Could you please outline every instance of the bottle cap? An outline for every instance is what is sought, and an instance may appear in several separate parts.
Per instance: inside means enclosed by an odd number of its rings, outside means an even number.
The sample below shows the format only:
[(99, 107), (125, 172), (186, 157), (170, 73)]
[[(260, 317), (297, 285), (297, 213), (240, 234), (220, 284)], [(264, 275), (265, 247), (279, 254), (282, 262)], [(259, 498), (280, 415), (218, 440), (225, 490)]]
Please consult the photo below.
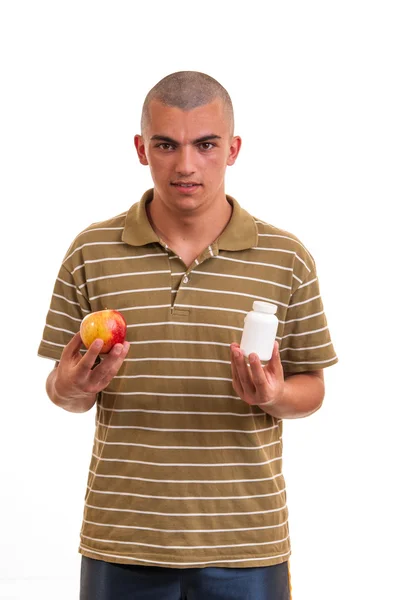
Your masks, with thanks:
[(260, 301), (254, 301), (253, 304), (253, 310), (256, 311), (271, 314), (275, 314), (277, 310), (277, 306), (271, 303)]

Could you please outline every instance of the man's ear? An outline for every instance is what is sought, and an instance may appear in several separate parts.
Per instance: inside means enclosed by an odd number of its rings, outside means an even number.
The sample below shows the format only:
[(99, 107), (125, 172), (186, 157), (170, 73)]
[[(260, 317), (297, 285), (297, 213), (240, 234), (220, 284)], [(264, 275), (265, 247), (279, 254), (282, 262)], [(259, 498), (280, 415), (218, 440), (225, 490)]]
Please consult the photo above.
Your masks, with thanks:
[(139, 161), (142, 165), (147, 165), (149, 164), (146, 156), (144, 140), (142, 136), (137, 134), (134, 138), (134, 145), (136, 149)]
[(232, 166), (235, 162), (238, 156), (241, 147), (242, 141), (240, 137), (239, 136), (235, 136), (231, 141), (228, 159), (227, 164), (228, 166)]

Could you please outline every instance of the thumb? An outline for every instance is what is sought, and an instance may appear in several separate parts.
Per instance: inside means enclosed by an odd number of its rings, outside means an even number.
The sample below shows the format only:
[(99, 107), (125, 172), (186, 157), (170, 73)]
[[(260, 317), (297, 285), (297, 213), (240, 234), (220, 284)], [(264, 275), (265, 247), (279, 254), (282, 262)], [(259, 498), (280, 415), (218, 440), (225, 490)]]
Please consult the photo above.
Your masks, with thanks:
[(69, 359), (75, 356), (80, 353), (80, 349), (82, 345), (82, 340), (80, 334), (80, 332), (77, 332), (71, 339), (65, 347), (62, 353), (61, 359), (63, 357)]
[(276, 340), (274, 343), (272, 355), (270, 361), (267, 366), (270, 371), (271, 371), (275, 374), (280, 376), (282, 374), (283, 376), (283, 369), (280, 357), (279, 346), (278, 342)]

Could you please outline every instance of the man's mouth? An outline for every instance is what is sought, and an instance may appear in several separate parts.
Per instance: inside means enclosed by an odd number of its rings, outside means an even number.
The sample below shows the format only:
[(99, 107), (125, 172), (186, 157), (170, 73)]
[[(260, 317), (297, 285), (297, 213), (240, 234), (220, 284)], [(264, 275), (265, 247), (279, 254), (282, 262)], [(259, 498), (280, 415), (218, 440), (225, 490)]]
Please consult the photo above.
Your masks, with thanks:
[(177, 181), (170, 184), (174, 187), (175, 187), (176, 191), (185, 196), (195, 194), (197, 190), (203, 185), (195, 182), (181, 182)]
[(172, 185), (180, 187), (193, 187), (201, 185), (195, 182), (183, 183), (185, 182), (173, 182)]

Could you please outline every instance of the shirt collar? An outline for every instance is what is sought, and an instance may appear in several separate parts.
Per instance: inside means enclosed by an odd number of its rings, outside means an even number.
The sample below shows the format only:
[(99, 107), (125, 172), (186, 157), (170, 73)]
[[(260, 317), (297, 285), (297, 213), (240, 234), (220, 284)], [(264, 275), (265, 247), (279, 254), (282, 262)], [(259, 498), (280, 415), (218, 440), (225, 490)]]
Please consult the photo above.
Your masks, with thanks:
[[(257, 227), (254, 218), (245, 210), (240, 205), (233, 197), (226, 195), (227, 199), (233, 207), (231, 218), (226, 227), (217, 240), (218, 249), (234, 251), (247, 249), (257, 245), (258, 237)], [(125, 225), (122, 236), (122, 240), (126, 243), (135, 246), (141, 246), (159, 241), (159, 237), (152, 228), (147, 215), (145, 205), (153, 199), (153, 188), (146, 191), (143, 195), (140, 201), (131, 206), (127, 214)]]

